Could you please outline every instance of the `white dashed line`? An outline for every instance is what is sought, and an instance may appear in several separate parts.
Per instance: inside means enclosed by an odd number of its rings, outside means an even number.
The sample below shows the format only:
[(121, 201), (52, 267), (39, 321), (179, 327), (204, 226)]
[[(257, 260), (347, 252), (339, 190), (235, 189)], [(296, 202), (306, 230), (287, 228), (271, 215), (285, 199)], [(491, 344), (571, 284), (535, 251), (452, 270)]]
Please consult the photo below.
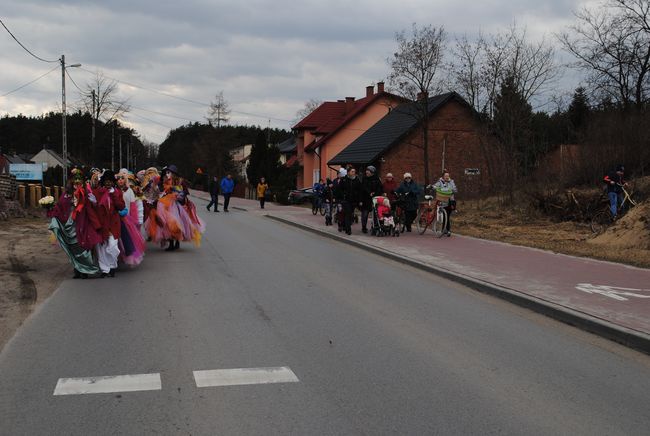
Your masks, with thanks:
[(59, 379), (55, 389), (53, 395), (74, 395), (104, 393), (127, 392), (161, 390), (162, 386), (159, 372), (151, 374), (140, 374), (109, 376), (90, 377), (78, 378), (63, 378)]
[(194, 376), (197, 387), (233, 386), (238, 385), (266, 384), (277, 383), (286, 383), (299, 382), (297, 376), (287, 367), (270, 367), (268, 368), (253, 368), (223, 369), (198, 371), (194, 371)]

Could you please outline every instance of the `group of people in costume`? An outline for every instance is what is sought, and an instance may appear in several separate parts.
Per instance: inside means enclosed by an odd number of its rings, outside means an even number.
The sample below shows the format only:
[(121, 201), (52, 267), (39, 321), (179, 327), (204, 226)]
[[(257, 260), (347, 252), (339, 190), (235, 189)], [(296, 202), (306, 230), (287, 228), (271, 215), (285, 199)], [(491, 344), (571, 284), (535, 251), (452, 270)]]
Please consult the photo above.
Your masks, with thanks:
[(93, 169), (87, 174), (76, 168), (71, 171), (65, 190), (54, 207), (47, 214), (51, 219), (49, 227), (74, 266), (74, 278), (103, 277), (114, 277), (119, 263), (133, 267), (143, 262), (147, 240), (157, 243), (167, 251), (178, 250), (181, 241), (191, 241), (198, 246), (205, 226), (198, 216), (194, 204), (189, 200), (188, 186), (173, 164), (162, 169), (162, 174), (154, 167), (134, 173), (122, 168), (117, 174), (110, 170)]

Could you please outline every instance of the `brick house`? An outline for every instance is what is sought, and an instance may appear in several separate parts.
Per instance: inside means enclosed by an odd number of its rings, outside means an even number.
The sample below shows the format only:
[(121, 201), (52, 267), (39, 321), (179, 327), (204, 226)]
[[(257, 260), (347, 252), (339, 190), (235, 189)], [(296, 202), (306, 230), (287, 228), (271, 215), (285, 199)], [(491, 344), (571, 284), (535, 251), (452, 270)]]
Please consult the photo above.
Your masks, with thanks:
[(303, 172), (298, 174), (297, 187), (309, 187), (320, 178), (335, 177), (338, 167), (328, 167), (327, 162), (340, 152), (383, 117), (393, 108), (406, 101), (404, 98), (384, 91), (384, 82), (378, 82), (376, 93), (373, 86), (366, 87), (366, 96), (358, 100), (351, 96), (335, 102), (325, 102), (292, 128), (296, 137), (296, 160), (303, 166)]
[(476, 113), (462, 97), (452, 92), (429, 98), (429, 173), (432, 180), (424, 181), (423, 144), (421, 122), (415, 102), (405, 103), (394, 109), (336, 156), (328, 161), (328, 165), (344, 165), (349, 164), (361, 168), (371, 164), (377, 167), (382, 177), (388, 172), (392, 172), (398, 181), (406, 171), (412, 173), (414, 180), (420, 184), (436, 182), (444, 168), (448, 169), (459, 188), (465, 197), (476, 195), (492, 187), (492, 176), (495, 166), (498, 162), (495, 138), (489, 134)]

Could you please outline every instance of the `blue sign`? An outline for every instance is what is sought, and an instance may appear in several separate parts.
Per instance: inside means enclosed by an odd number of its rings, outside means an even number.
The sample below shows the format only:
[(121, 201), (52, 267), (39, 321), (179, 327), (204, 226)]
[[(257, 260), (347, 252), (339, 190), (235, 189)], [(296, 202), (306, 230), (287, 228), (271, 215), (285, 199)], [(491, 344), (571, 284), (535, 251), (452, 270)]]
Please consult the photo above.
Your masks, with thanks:
[(43, 181), (43, 167), (40, 163), (38, 164), (9, 164), (9, 170), (10, 174), (15, 175), (18, 181)]

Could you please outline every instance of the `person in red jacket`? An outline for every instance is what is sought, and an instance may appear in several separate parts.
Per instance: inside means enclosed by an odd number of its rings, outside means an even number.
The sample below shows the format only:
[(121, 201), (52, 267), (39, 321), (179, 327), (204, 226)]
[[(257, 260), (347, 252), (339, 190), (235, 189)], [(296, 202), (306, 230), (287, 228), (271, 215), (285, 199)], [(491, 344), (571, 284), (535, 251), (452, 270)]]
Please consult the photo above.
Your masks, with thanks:
[(386, 174), (385, 179), (382, 185), (383, 192), (388, 198), (391, 203), (395, 201), (396, 197), (395, 192), (400, 185), (394, 180), (393, 174), (389, 172)]
[(109, 170), (105, 170), (101, 177), (99, 186), (93, 190), (96, 201), (95, 206), (98, 218), (101, 224), (101, 228), (102, 242), (96, 247), (99, 266), (103, 277), (109, 276), (114, 277), (118, 259), (120, 252), (118, 245), (118, 241), (121, 235), (121, 223), (120, 216), (124, 216), (128, 213), (123, 199), (122, 192), (114, 187), (115, 181), (115, 174)]

